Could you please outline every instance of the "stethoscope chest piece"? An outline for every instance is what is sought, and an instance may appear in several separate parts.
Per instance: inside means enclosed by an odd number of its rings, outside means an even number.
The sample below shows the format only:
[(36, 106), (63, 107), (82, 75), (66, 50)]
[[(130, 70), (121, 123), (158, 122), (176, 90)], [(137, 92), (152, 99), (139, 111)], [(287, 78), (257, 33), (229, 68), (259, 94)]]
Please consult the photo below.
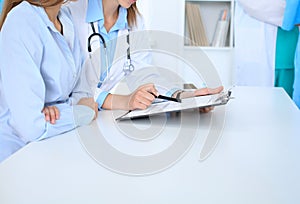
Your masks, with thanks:
[(134, 71), (134, 66), (131, 61), (131, 59), (126, 59), (126, 60), (123, 67), (124, 74), (127, 75)]

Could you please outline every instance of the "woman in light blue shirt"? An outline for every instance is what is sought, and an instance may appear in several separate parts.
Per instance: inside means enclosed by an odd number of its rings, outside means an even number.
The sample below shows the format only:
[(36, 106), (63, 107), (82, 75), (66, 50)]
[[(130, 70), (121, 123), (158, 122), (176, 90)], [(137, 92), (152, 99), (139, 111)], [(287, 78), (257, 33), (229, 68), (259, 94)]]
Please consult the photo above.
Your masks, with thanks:
[[(80, 78), (83, 59), (78, 40), (71, 20), (69, 12), (65, 9), (60, 10), (64, 0), (45, 0), (41, 1), (31, 0), (24, 1), (20, 0), (5, 0), (3, 9), (6, 13), (2, 13), (0, 24), (0, 102), (0, 162), (16, 151), (30, 142), (45, 139), (65, 132), (73, 129), (77, 126), (91, 121), (95, 115), (95, 109), (97, 112), (97, 105), (87, 90), (83, 91), (77, 87), (84, 87), (84, 77)], [(46, 107), (55, 105), (57, 107), (61, 116), (54, 125), (46, 121), (42, 110)]]

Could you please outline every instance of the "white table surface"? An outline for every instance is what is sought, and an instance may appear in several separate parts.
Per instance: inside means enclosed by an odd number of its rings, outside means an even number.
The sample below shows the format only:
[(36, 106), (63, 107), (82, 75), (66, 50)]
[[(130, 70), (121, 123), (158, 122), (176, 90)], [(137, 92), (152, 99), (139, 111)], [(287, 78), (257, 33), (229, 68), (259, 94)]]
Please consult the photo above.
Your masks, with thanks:
[[(133, 176), (115, 173), (100, 165), (92, 159), (83, 147), (77, 132), (73, 131), (41, 142), (31, 143), (8, 159), (0, 164), (0, 204), (71, 203), (106, 203), (126, 203), (135, 204), (158, 203), (179, 204), (186, 203), (197, 204), (201, 203), (252, 204), (287, 204), (300, 203), (300, 112), (282, 89), (274, 88), (235, 87), (233, 91), (234, 99), (227, 104), (223, 133), (216, 147), (209, 157), (200, 161), (199, 156), (207, 135), (208, 130), (207, 126), (212, 116), (218, 116), (224, 108), (218, 107), (210, 114), (201, 114), (201, 118), (195, 141), (187, 153), (173, 166), (155, 174), (142, 176)], [(125, 139), (108, 133), (104, 133), (108, 140), (111, 135), (111, 144), (121, 150), (133, 154), (149, 154), (162, 151), (164, 146), (174, 141), (173, 135), (166, 138), (167, 134), (163, 134), (152, 141), (148, 147), (140, 147), (136, 144), (129, 144), (124, 147)], [(106, 125), (110, 123), (111, 111), (102, 111), (99, 116), (97, 123), (104, 126), (103, 132), (111, 131)], [(170, 123), (164, 132), (176, 131), (176, 121)]]

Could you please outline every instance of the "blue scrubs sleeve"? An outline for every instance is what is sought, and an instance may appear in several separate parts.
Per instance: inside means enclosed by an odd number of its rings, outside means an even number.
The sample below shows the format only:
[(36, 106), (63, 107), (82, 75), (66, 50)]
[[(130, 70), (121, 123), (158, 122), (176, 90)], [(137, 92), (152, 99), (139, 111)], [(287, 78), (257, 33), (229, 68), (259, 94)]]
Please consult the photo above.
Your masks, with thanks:
[[(300, 1), (298, 0), (286, 0), (286, 6), (282, 28), (286, 30), (290, 30), (293, 29), (296, 24), (300, 24)], [(300, 39), (300, 34), (299, 32), (298, 43), (296, 48), (295, 59), (295, 76), (293, 88), (294, 88), (293, 96), (293, 100), (300, 109)]]
[(283, 22), (282, 28), (286, 30), (290, 30), (294, 28), (295, 24), (300, 24), (300, 1), (298, 0), (286, 0), (286, 5)]
[(0, 0), (0, 15), (2, 12), (3, 1), (1, 0)]

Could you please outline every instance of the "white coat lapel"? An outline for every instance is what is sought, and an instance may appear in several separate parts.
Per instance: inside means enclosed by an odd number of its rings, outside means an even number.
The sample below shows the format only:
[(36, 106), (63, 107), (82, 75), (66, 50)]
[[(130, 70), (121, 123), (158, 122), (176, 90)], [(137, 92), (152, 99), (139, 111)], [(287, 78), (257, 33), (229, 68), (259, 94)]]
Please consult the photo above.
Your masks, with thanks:
[(124, 75), (123, 70), (123, 66), (125, 62), (127, 55), (127, 51), (128, 45), (126, 39), (127, 33), (128, 35), (128, 31), (127, 29), (123, 29), (118, 32), (118, 36), (116, 44), (116, 48), (114, 58), (114, 64), (118, 63), (118, 66), (112, 66), (116, 69), (118, 69), (119, 70), (114, 70), (114, 72), (118, 73), (123, 76)]

